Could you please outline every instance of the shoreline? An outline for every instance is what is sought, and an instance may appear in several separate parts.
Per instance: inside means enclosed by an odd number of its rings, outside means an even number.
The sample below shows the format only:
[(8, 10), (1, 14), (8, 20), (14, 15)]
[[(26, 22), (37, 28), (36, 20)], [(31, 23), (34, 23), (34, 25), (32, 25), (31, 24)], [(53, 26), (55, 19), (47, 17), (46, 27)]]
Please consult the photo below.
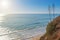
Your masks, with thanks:
[(36, 36), (24, 39), (27, 40), (40, 40), (41, 35), (36, 35)]

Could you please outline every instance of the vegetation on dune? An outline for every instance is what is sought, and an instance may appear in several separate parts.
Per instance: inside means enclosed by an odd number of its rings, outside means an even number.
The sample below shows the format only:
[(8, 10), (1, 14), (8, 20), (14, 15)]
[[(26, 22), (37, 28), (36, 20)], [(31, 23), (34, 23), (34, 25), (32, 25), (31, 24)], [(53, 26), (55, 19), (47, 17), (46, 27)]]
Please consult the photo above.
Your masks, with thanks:
[(39, 39), (42, 40), (52, 40), (56, 39), (57, 35), (56, 37), (55, 33), (56, 35), (55, 30), (57, 24), (60, 23), (60, 16), (59, 16), (54, 19), (49, 23), (48, 24), (46, 29), (46, 33)]

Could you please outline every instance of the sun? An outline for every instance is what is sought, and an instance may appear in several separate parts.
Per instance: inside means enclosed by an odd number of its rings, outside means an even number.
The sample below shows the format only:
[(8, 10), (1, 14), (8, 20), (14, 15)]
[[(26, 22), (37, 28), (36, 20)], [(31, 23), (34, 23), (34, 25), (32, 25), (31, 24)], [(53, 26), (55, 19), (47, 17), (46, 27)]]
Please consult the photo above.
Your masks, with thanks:
[(1, 5), (3, 8), (7, 8), (8, 6), (8, 1), (6, 0), (2, 0)]
[(10, 9), (8, 8), (10, 7), (9, 4), (10, 3), (9, 0), (1, 0), (0, 2), (0, 6), (1, 10), (0, 8), (1, 11), (0, 16), (4, 16), (8, 13)]
[(7, 2), (5, 1), (3, 1), (2, 4), (2, 6), (7, 6)]

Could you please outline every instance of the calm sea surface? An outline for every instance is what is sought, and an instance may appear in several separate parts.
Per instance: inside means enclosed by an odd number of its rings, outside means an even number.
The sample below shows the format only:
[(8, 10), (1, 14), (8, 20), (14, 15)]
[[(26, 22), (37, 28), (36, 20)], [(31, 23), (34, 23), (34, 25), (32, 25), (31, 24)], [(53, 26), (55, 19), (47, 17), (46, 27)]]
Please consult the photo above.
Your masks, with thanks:
[[(25, 38), (28, 38), (32, 36), (33, 36), (44, 33), (47, 25), (48, 23), (49, 22), (54, 18), (60, 15), (60, 14), (54, 14), (56, 15), (50, 14), (51, 15), (47, 14), (9, 14), (11, 15), (1, 16), (0, 17), (0, 39), (3, 40), (10, 40), (15, 39), (19, 39), (24, 40), (22, 39), (26, 40), (24, 39), (28, 40)], [(7, 38), (8, 39), (6, 39), (6, 38)]]

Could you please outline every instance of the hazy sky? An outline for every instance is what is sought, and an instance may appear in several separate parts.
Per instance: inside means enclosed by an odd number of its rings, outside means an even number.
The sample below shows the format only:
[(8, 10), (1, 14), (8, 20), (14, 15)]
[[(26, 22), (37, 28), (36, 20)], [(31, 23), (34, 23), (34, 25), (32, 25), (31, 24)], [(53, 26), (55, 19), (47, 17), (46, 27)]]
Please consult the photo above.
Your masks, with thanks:
[[(60, 0), (3, 0), (3, 1), (2, 0), (0, 0), (0, 13), (3, 13), (4, 12), (4, 13), (47, 13), (48, 12), (48, 5), (50, 5), (51, 6), (51, 10), (52, 10), (52, 5), (53, 3), (55, 4), (55, 12), (59, 13), (60, 10)], [(4, 2), (3, 2), (4, 1)]]

